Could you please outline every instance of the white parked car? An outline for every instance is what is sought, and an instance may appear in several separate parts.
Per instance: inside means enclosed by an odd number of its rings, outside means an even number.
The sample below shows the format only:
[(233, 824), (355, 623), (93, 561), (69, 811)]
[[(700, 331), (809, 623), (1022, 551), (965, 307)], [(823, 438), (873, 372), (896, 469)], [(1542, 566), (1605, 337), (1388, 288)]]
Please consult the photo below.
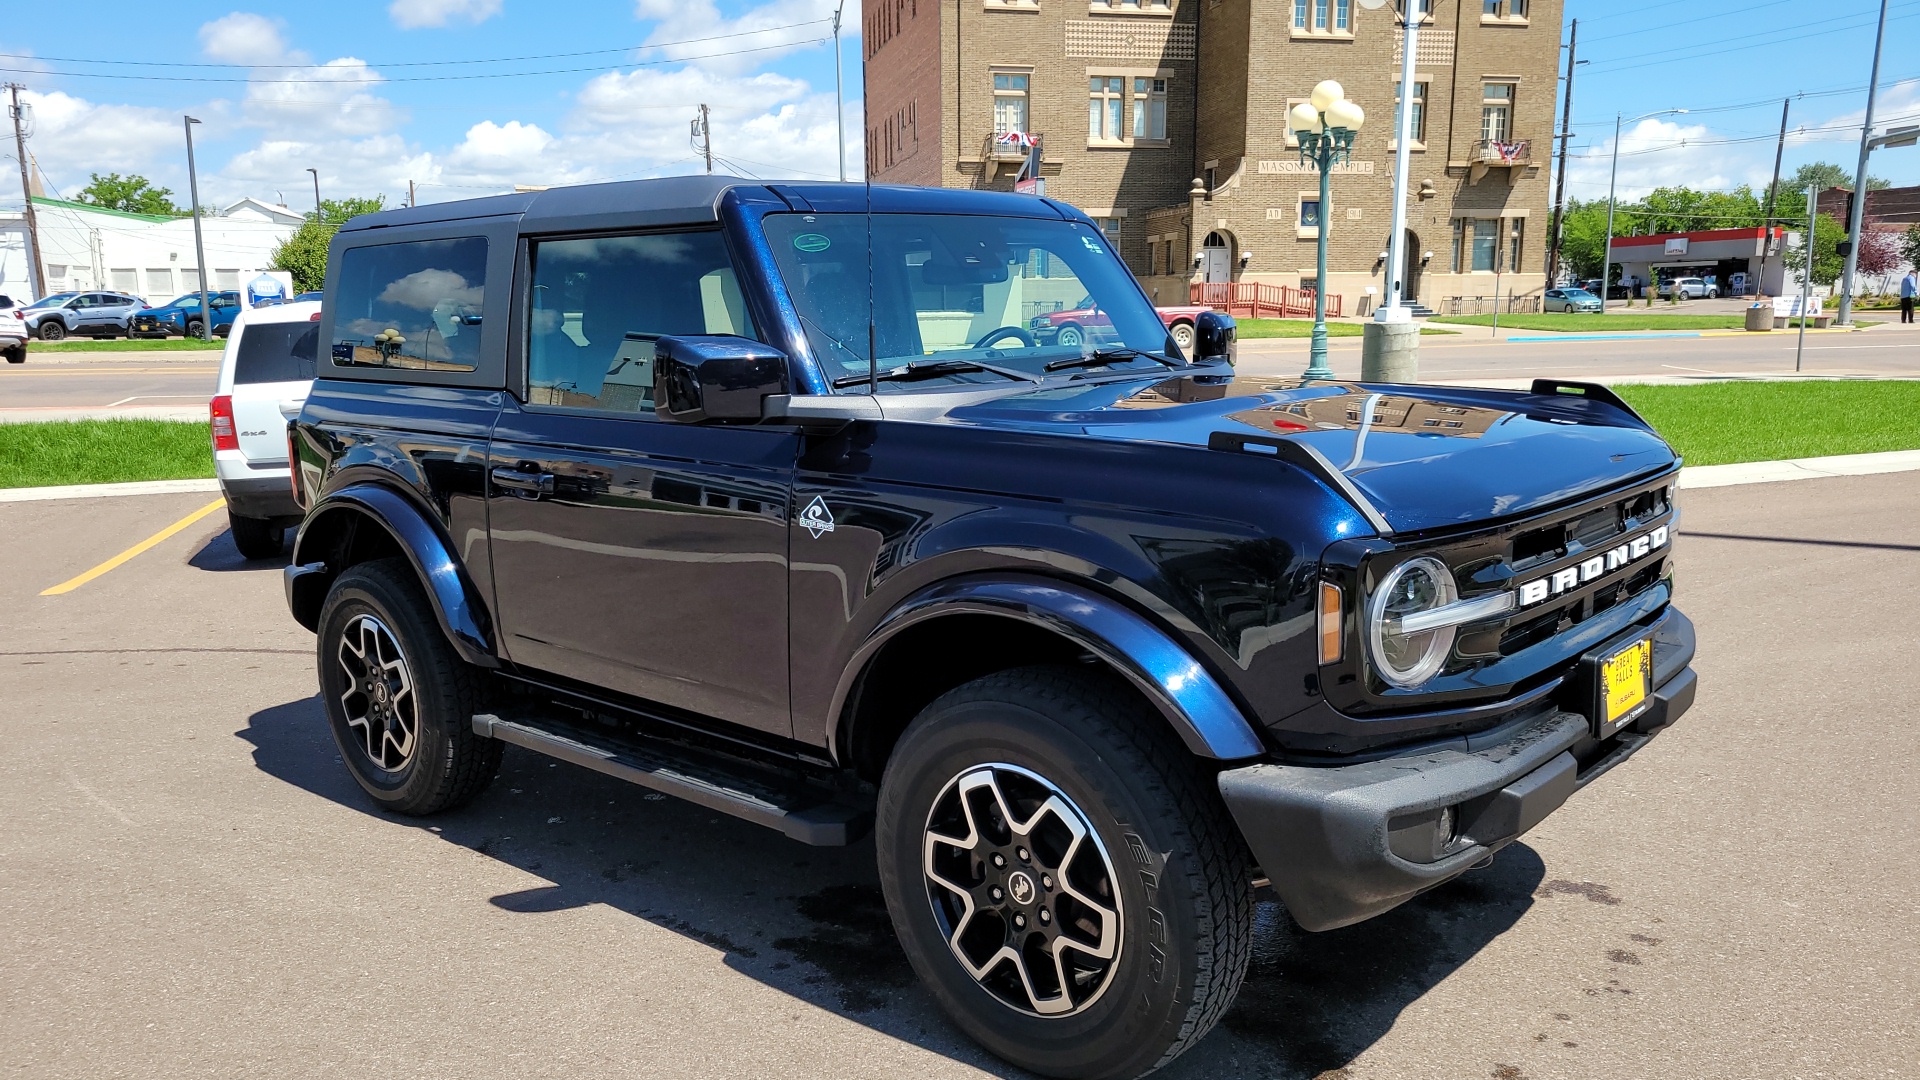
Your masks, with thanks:
[(321, 303), (312, 301), (277, 305), (243, 312), (234, 322), (222, 356), (217, 388), (210, 404), (210, 426), (217, 476), (227, 504), (232, 537), (241, 554), (250, 559), (272, 558), (282, 551), (286, 528), (299, 523), (302, 514), (291, 493), (286, 418), (299, 412), (314, 379)]
[(28, 332), (21, 307), (8, 296), (0, 295), (0, 355), (7, 363), (18, 364), (25, 362)]
[(1658, 288), (1658, 295), (1664, 298), (1677, 292), (1680, 299), (1717, 299), (1720, 294), (1717, 287), (1698, 277), (1683, 277), (1661, 282)]

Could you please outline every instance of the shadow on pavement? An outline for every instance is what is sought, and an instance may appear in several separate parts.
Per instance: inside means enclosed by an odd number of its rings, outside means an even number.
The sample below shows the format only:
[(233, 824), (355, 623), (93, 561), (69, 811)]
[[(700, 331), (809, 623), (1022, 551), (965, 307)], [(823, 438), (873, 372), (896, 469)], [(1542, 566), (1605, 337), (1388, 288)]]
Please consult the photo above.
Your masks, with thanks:
[(230, 530), (223, 530), (210, 538), (188, 558), (188, 565), (199, 570), (216, 572), (277, 570), (287, 565), (290, 557), (291, 539), (280, 555), (270, 559), (249, 560), (240, 554), (233, 541)]
[[(510, 746), (494, 785), (467, 807), (431, 818), (411, 819), (385, 814), (370, 802), (342, 766), (317, 697), (257, 711), (237, 735), (253, 745), (257, 768), (293, 786), (399, 827), (421, 830), (547, 879), (552, 884), (490, 898), (503, 910), (538, 914), (601, 903), (724, 951), (727, 966), (802, 1001), (999, 1076), (1024, 1075), (987, 1055), (948, 1024), (922, 990), (896, 942), (877, 883), (871, 839), (845, 848), (807, 848), (765, 829)], [(1171, 1080), (1239, 1076), (1311, 1078), (1344, 1065), (1390, 1030), (1401, 1011), (1519, 920), (1544, 874), (1535, 852), (1515, 844), (1494, 863), (1380, 918), (1350, 929), (1310, 935), (1294, 925), (1268, 891), (1261, 892), (1252, 965), (1244, 990), (1215, 1033), (1161, 1075)]]

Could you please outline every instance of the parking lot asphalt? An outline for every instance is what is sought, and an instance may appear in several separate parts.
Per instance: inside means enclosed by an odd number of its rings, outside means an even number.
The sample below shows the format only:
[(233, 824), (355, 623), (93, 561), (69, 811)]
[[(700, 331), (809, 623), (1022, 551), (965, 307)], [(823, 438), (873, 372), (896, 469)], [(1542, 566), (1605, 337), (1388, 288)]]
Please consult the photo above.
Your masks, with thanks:
[[(372, 808), (339, 765), (315, 698), (313, 639), (285, 615), (277, 565), (240, 560), (215, 514), (67, 594), (39, 595), (205, 506), (204, 492), (0, 505), (0, 638), (8, 751), (0, 776), (0, 1074), (25, 1076), (898, 1077), (1014, 1075), (957, 1035), (914, 982), (881, 909), (870, 847), (811, 849), (750, 825), (509, 747), (502, 776), (469, 808), (431, 820), (390, 817)], [(1680, 723), (1483, 869), (1361, 927), (1310, 936), (1263, 902), (1254, 969), (1239, 1003), (1209, 1040), (1162, 1074), (1172, 1080), (1912, 1077), (1920, 1074), (1920, 907), (1911, 888), (1920, 845), (1913, 800), (1920, 690), (1906, 588), (1916, 569), (1920, 474), (1900, 474), (1706, 490), (1683, 495), (1679, 598), (1700, 629), (1700, 701)]]

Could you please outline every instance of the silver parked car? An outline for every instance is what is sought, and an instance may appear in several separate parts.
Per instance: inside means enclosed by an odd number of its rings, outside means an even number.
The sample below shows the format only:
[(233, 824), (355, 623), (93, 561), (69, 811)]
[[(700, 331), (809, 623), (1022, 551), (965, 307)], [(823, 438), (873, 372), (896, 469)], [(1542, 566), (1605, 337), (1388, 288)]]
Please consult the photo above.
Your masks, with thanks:
[(110, 292), (57, 293), (42, 299), (24, 309), (24, 318), (31, 333), (43, 341), (57, 341), (70, 336), (115, 337), (127, 335), (129, 318), (135, 312), (148, 307), (144, 300), (130, 295)]
[(1658, 295), (1663, 298), (1676, 294), (1681, 299), (1714, 299), (1720, 296), (1718, 288), (1699, 277), (1683, 277), (1662, 281), (1658, 288)]
[(1550, 288), (1544, 295), (1541, 309), (1545, 312), (1598, 312), (1604, 309), (1599, 297), (1582, 288)]

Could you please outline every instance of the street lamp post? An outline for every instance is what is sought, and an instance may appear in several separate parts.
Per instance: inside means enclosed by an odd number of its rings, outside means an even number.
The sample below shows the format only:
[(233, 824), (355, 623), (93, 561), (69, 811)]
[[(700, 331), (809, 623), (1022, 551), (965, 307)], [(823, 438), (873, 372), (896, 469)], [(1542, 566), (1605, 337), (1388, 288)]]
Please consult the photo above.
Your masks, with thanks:
[(1290, 124), (1298, 138), (1301, 162), (1315, 165), (1320, 181), (1317, 221), (1317, 266), (1315, 290), (1315, 320), (1311, 340), (1310, 363), (1303, 376), (1307, 379), (1331, 379), (1334, 375), (1328, 363), (1328, 336), (1325, 319), (1328, 245), (1330, 229), (1331, 167), (1348, 160), (1353, 143), (1364, 122), (1364, 109), (1344, 96), (1344, 89), (1337, 81), (1325, 80), (1314, 86), (1309, 101), (1299, 104), (1290, 113)]
[[(1406, 245), (1407, 194), (1413, 127), (1414, 81), (1418, 48), (1418, 29), (1429, 5), (1425, 0), (1401, 0), (1402, 53), (1395, 130), (1394, 188), (1387, 246), (1381, 257), (1385, 276), (1385, 302), (1374, 310), (1372, 322), (1363, 329), (1362, 381), (1412, 382), (1417, 379), (1419, 329), (1413, 325), (1411, 308), (1402, 304), (1411, 254)], [(1371, 10), (1384, 6), (1386, 0), (1360, 0), (1362, 6)]]
[[(1615, 194), (1620, 140), (1623, 123), (1621, 116), (1617, 112), (1615, 137), (1613, 141), (1612, 162), (1609, 185), (1608, 212), (1601, 280), (1602, 313), (1606, 313), (1610, 290), (1609, 286), (1615, 205)], [(1623, 122), (1635, 122), (1660, 116), (1685, 114), (1690, 110), (1680, 108), (1650, 112)], [(1632, 297), (1629, 290), (1628, 299), (1630, 305)]]
[(204, 252), (200, 206), (197, 193), (197, 177), (193, 150), (192, 127), (201, 122), (190, 116), (184, 116), (184, 123), (190, 182), (190, 192), (198, 270), (202, 340), (211, 341), (212, 333), (207, 285), (208, 270)]
[(315, 221), (320, 222), (323, 217), (317, 169), (313, 168), (305, 169), (312, 175), (314, 189), (316, 212)]
[(839, 180), (845, 182), (847, 178), (845, 157), (846, 147), (844, 124), (844, 98), (840, 31), (845, 0), (841, 0), (834, 13), (832, 23), (835, 57), (836, 91), (836, 119), (838, 170)]

